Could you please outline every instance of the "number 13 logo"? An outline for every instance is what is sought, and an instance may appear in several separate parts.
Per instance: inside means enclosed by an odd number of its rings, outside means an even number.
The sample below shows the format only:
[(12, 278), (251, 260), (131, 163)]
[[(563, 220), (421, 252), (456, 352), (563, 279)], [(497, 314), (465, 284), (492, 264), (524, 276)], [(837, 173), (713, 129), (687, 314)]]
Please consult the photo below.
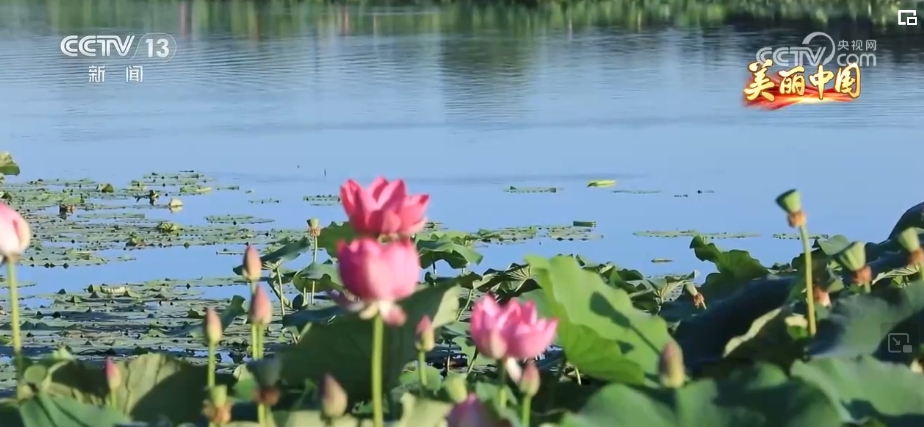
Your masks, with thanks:
[(164, 58), (168, 57), (170, 53), (169, 44), (169, 40), (165, 38), (161, 38), (157, 39), (146, 39), (147, 47), (147, 56), (152, 59), (156, 55), (157, 57)]

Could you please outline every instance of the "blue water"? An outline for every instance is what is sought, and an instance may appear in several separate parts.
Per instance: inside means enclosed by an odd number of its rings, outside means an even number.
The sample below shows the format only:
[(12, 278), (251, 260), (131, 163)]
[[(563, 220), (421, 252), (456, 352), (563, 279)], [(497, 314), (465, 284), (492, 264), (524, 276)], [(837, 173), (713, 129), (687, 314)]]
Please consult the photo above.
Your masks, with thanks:
[[(657, 239), (632, 236), (641, 230), (685, 230), (762, 233), (760, 238), (717, 241), (720, 246), (746, 249), (766, 263), (787, 262), (800, 250), (798, 242), (772, 239), (770, 234), (790, 231), (773, 200), (784, 189), (800, 188), (812, 233), (842, 233), (855, 240), (882, 241), (902, 212), (920, 201), (916, 163), (924, 82), (922, 45), (879, 42), (878, 66), (865, 73), (862, 98), (850, 104), (794, 107), (773, 112), (744, 109), (740, 103), (746, 65), (761, 42), (801, 40), (806, 29), (744, 30), (737, 28), (627, 30), (616, 24), (573, 29), (552, 27), (525, 33), (459, 27), (448, 21), (428, 30), (389, 26), (390, 9), (353, 11), (353, 24), (319, 11), (302, 30), (279, 36), (267, 29), (244, 35), (215, 25), (194, 25), (196, 9), (151, 1), (135, 4), (158, 18), (133, 27), (114, 17), (111, 23), (58, 30), (41, 11), (41, 5), (1, 4), (0, 15), (20, 16), (21, 23), (0, 32), (6, 66), (0, 69), (0, 123), (6, 135), (2, 150), (12, 152), (24, 171), (16, 180), (87, 177), (123, 186), (144, 173), (193, 169), (255, 193), (229, 192), (186, 198), (180, 214), (145, 212), (181, 223), (203, 223), (206, 215), (245, 214), (276, 219), (272, 227), (303, 228), (307, 217), (320, 217), (323, 223), (345, 219), (340, 207), (313, 207), (301, 200), (305, 195), (334, 194), (347, 177), (369, 183), (376, 175), (407, 179), (411, 192), (432, 194), (430, 218), (456, 229), (565, 224), (575, 220), (596, 221), (604, 239), (582, 242), (534, 241), (524, 245), (489, 246), (481, 269), (520, 261), (524, 253), (576, 253), (652, 273), (711, 271), (688, 250), (689, 238)], [(91, 284), (230, 275), (239, 258), (215, 255), (217, 247), (133, 250), (134, 262), (70, 269), (27, 269), (21, 279), (37, 282), (26, 294), (78, 289)], [(170, 63), (145, 68), (144, 83), (125, 83), (115, 70), (104, 85), (87, 82), (88, 61), (63, 58), (57, 48), (62, 34), (163, 32), (173, 33), (181, 49)], [(618, 189), (661, 190), (660, 194), (620, 194), (584, 186), (592, 179), (618, 179)], [(508, 186), (563, 186), (556, 194), (511, 194), (501, 191)], [(279, 198), (280, 204), (254, 205), (248, 199)], [(245, 289), (213, 288), (207, 292), (228, 295)], [(671, 258), (672, 264), (651, 264), (652, 258)]]

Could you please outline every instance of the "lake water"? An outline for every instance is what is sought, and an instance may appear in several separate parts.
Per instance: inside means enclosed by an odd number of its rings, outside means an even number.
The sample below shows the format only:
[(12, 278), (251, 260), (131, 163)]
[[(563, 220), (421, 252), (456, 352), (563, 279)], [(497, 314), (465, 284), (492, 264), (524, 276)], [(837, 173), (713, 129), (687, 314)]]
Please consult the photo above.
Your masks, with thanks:
[[(253, 196), (280, 199), (281, 204), (253, 205), (243, 193), (226, 193), (187, 199), (185, 210), (169, 219), (182, 223), (202, 223), (206, 214), (249, 214), (277, 219), (274, 226), (303, 227), (307, 217), (342, 221), (342, 209), (309, 207), (302, 196), (333, 193), (348, 176), (366, 183), (379, 174), (407, 179), (412, 191), (432, 194), (430, 217), (458, 229), (571, 223), (575, 220), (597, 221), (603, 240), (489, 247), (483, 267), (499, 268), (527, 253), (578, 253), (652, 273), (708, 271), (688, 250), (689, 238), (655, 239), (632, 235), (642, 230), (686, 230), (762, 233), (760, 238), (717, 241), (721, 246), (748, 249), (767, 264), (787, 261), (800, 250), (797, 242), (770, 238), (789, 229), (773, 198), (793, 186), (802, 190), (812, 232), (845, 234), (859, 240), (882, 241), (904, 209), (922, 201), (917, 185), (924, 95), (924, 37), (919, 30), (848, 23), (756, 23), (722, 17), (664, 13), (621, 9), (533, 11), (509, 8), (386, 8), (240, 2), (13, 1), (0, 3), (0, 44), (5, 62), (0, 71), (2, 151), (11, 151), (24, 170), (19, 179), (87, 177), (122, 185), (144, 173), (193, 169), (254, 191)], [(746, 65), (761, 46), (796, 46), (811, 31), (826, 31), (836, 40), (877, 40), (877, 66), (864, 69), (862, 97), (852, 103), (794, 107), (771, 112), (743, 108), (741, 91), (748, 77)], [(215, 247), (135, 251), (136, 262), (72, 269), (30, 269), (21, 276), (38, 284), (26, 293), (153, 278), (227, 275), (239, 259), (215, 255)], [(62, 37), (72, 34), (142, 34), (161, 31), (173, 35), (179, 49), (167, 64), (145, 64), (143, 82), (126, 83), (121, 70), (132, 61), (67, 58), (58, 49)], [(593, 179), (618, 179), (618, 189), (660, 190), (657, 194), (628, 194), (584, 187)], [(556, 186), (565, 190), (554, 194), (511, 194), (501, 191), (508, 186)], [(108, 65), (105, 83), (89, 83), (88, 66)], [(652, 258), (672, 258), (673, 264), (651, 264)]]

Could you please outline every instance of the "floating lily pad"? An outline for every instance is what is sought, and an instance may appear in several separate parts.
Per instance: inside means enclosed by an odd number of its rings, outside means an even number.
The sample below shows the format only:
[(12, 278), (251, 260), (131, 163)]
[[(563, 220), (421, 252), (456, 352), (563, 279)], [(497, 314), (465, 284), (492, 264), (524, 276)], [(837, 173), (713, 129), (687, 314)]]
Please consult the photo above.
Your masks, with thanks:
[(701, 236), (712, 239), (737, 239), (759, 237), (761, 235), (757, 233), (733, 233), (727, 232), (705, 233), (694, 230), (679, 230), (675, 231), (639, 231), (632, 234), (639, 237), (670, 238)]
[(517, 187), (511, 186), (503, 190), (508, 193), (555, 193), (563, 190), (561, 188), (553, 187)]

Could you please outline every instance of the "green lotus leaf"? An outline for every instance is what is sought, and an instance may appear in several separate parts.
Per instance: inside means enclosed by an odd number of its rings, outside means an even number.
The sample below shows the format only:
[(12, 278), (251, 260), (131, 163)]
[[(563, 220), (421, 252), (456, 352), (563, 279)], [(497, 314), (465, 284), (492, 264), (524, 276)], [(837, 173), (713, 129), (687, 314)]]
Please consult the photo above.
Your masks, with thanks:
[(722, 380), (705, 379), (692, 382), (679, 389), (658, 389), (619, 384), (611, 384), (602, 389), (577, 413), (564, 416), (558, 427), (602, 427), (625, 426), (665, 427), (688, 426), (731, 427), (842, 427), (841, 419), (835, 402), (818, 386), (801, 381), (789, 379), (782, 370), (774, 366), (758, 364), (737, 370)]
[(841, 404), (842, 418), (846, 421), (858, 421), (868, 418), (873, 418), (890, 427), (918, 427), (924, 424), (924, 381), (921, 381), (921, 374), (913, 372), (904, 365), (882, 362), (871, 357), (864, 356), (857, 358), (827, 358), (795, 363), (790, 370), (792, 376), (817, 385), (835, 401)]
[[(309, 379), (320, 385), (323, 374), (330, 374), (336, 378), (353, 402), (368, 399), (370, 391), (370, 360), (372, 352), (372, 322), (359, 318), (358, 314), (348, 314), (327, 323), (309, 323), (296, 345), (281, 352), (283, 363), (282, 377), (291, 383), (300, 384)], [(390, 327), (385, 329), (383, 381), (386, 389), (395, 386), (405, 365), (416, 359), (415, 326), (424, 315), (430, 316), (433, 327), (439, 327), (455, 320), (459, 305), (457, 287), (428, 287), (420, 290), (400, 303), (407, 315), (407, 322), (399, 327)]]
[(531, 267), (541, 290), (530, 293), (544, 315), (558, 318), (558, 343), (563, 347), (569, 362), (583, 373), (600, 379), (635, 383), (656, 381), (660, 352), (671, 339), (665, 321), (635, 308), (629, 296), (625, 291), (606, 285), (600, 276), (582, 268), (573, 257), (559, 256), (548, 259), (536, 256), (527, 256), (526, 260)]

